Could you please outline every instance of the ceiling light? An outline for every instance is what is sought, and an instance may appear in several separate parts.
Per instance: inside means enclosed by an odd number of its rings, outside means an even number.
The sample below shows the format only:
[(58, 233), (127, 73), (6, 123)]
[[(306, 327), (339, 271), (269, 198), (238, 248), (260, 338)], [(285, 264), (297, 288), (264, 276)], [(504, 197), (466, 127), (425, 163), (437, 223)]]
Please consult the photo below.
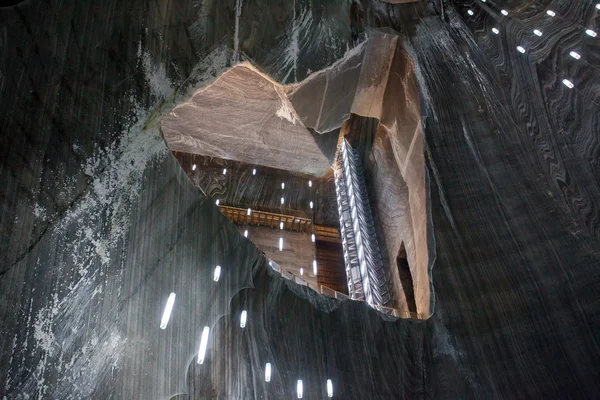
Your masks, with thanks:
[(241, 314), (240, 322), (240, 326), (241, 328), (245, 328), (247, 319), (247, 311), (245, 310), (243, 310)]
[(566, 79), (564, 79), (563, 78), (562, 83), (569, 88), (574, 88), (574, 84), (570, 81)]
[(248, 235), (248, 230), (245, 230), (244, 233), (244, 235), (247, 239)]
[(517, 50), (522, 53), (525, 53), (525, 49), (521, 46), (517, 46)]
[(311, 237), (312, 242), (314, 243), (316, 238), (315, 239), (315, 234), (312, 234)]
[(217, 265), (215, 268), (213, 278), (214, 281), (217, 282), (219, 280), (221, 272), (221, 266)]
[(197, 166), (196, 164), (193, 164), (192, 169), (194, 172), (196, 170)]
[(216, 205), (218, 206), (220, 202), (220, 201), (218, 198), (215, 202)]
[(501, 9), (501, 13), (506, 16), (508, 15), (508, 12), (507, 11), (503, 9), (502, 11)]
[[(332, 398), (333, 396), (333, 387), (331, 379), (327, 379), (327, 394), (329, 398)], [(484, 2), (485, 2), (485, 0), (481, 0)]]
[(499, 30), (496, 28), (492, 28), (492, 32), (495, 34), (499, 34)]
[(585, 30), (586, 34), (592, 37), (596, 37), (597, 35), (598, 34), (594, 31), (590, 29)]
[(256, 175), (256, 169), (253, 169), (253, 175)]
[(283, 247), (283, 239), (281, 236), (279, 239), (279, 250), (282, 251)]
[(270, 363), (266, 363), (265, 368), (265, 382), (270, 382), (271, 376), (271, 365)]
[(579, 60), (581, 57), (577, 52), (573, 51), (572, 51), (568, 54), (573, 58)]
[(174, 294), (176, 293), (170, 293), (164, 310), (160, 325), (160, 329), (164, 329), (167, 327), (173, 307), (176, 295)]
[(546, 11), (547, 15), (548, 15), (552, 17), (554, 17), (556, 15), (554, 11), (550, 10), (548, 10)]
[(533, 31), (534, 34), (538, 36), (542, 36), (542, 32), (536, 29)]
[(206, 325), (203, 329), (199, 350), (197, 363), (199, 364), (203, 364), (205, 356), (208, 340), (210, 328)]
[(474, 12), (472, 10), (468, 10), (467, 13), (472, 16), (474, 15)]
[(303, 385), (302, 380), (298, 380), (297, 383), (297, 397), (298, 399), (302, 399), (303, 395)]

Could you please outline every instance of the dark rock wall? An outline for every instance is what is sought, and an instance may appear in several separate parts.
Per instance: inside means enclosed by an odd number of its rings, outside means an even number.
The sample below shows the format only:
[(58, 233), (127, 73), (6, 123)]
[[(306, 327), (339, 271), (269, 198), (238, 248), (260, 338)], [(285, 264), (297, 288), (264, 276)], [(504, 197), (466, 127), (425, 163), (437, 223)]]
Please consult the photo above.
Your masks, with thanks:
[[(589, 55), (588, 64), (572, 64), (561, 49), (572, 42), (598, 49), (598, 41), (584, 43), (581, 31), (556, 24), (536, 51), (523, 56), (513, 50), (526, 31), (532, 31), (544, 10), (524, 8), (524, 26), (503, 26), (504, 35), (490, 37), (491, 19), (482, 15), (472, 21), (450, 12), (448, 24), (433, 16), (418, 22), (417, 14), (427, 15), (423, 4), (256, 2), (244, 9), (243, 2), (59, 2), (27, 1), (17, 8), (0, 10), (1, 219), (0, 224), (0, 394), (12, 398), (163, 398), (186, 392), (193, 398), (287, 398), (293, 395), (296, 379), (304, 379), (307, 399), (324, 398), (326, 378), (333, 379), (337, 398), (594, 398), (599, 390), (600, 350), (597, 337), (599, 305), (598, 180), (598, 55)], [(157, 130), (160, 116), (171, 109), (173, 98), (205, 84), (234, 60), (248, 55), (277, 80), (289, 82), (339, 59), (348, 45), (362, 37), (365, 26), (391, 27), (406, 35), (404, 44), (414, 59), (422, 92), (432, 215), (437, 256), (433, 269), (435, 309), (429, 321), (387, 320), (363, 303), (328, 299), (271, 274), (257, 250), (197, 191), (168, 152)], [(588, 25), (596, 15), (591, 2), (551, 1), (551, 7), (581, 25)], [(205, 364), (194, 363), (202, 326), (213, 327)], [(178, 294), (168, 329), (157, 329), (165, 300), (171, 290)], [(557, 79), (564, 75), (579, 77), (577, 90), (569, 90)], [(210, 280), (216, 263), (226, 266), (220, 283)], [(273, 381), (263, 383), (264, 362), (273, 363)], [(249, 310), (248, 327), (239, 329), (239, 310)], [(242, 13), (236, 25), (236, 8)], [(523, 2), (510, 3), (517, 10)]]

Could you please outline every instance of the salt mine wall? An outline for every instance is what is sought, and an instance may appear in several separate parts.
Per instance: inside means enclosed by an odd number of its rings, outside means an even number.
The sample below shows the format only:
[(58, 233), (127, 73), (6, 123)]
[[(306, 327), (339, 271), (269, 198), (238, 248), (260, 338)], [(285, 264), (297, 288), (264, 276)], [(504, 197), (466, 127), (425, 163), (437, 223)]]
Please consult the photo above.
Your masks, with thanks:
[[(446, 22), (423, 2), (392, 4), (375, 1), (162, 1), (25, 1), (16, 7), (0, 9), (0, 152), (0, 395), (10, 399), (39, 398), (186, 398), (209, 399), (293, 398), (297, 379), (303, 379), (306, 399), (324, 399), (326, 379), (333, 379), (336, 399), (437, 398), (595, 398), (600, 390), (600, 349), (598, 343), (600, 260), (598, 155), (600, 87), (598, 39), (585, 39), (580, 26), (599, 27), (593, 3), (553, 0), (531, 7), (527, 1), (504, 2), (512, 19), (504, 19), (491, 5), (469, 18), (461, 1), (445, 10)], [(345, 51), (368, 39), (369, 29), (394, 30), (414, 63), (420, 93), (429, 225), (435, 229), (427, 244), (436, 254), (429, 264), (432, 316), (426, 321), (387, 318), (362, 302), (336, 300), (290, 282), (270, 270), (263, 256), (189, 179), (166, 146), (159, 129), (161, 117), (237, 62), (249, 58), (260, 70), (282, 84), (297, 82), (343, 58)], [(178, 294), (168, 328), (158, 329), (168, 293)], [(196, 362), (203, 327), (211, 328), (204, 364)], [(571, 63), (563, 49), (581, 47), (588, 63)], [(570, 90), (560, 83), (564, 75), (577, 81), (577, 90)], [(564, 18), (549, 21), (543, 12), (550, 7)], [(529, 34), (537, 25), (545, 27), (543, 41)], [(274, 366), (271, 382), (264, 381), (264, 363)], [(213, 282), (214, 265), (224, 266), (221, 280)], [(239, 327), (241, 309), (249, 312), (246, 328)], [(524, 55), (514, 51), (519, 42), (533, 50)], [(502, 36), (488, 33), (494, 25), (502, 28)]]

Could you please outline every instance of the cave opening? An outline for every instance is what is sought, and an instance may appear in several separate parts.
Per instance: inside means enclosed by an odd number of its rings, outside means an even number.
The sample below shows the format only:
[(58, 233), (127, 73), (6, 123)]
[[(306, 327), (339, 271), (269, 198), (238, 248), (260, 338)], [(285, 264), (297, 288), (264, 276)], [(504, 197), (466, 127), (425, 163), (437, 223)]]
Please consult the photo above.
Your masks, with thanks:
[(413, 282), (412, 276), (405, 247), (402, 241), (401, 246), (396, 259), (399, 276), (402, 287), (406, 300), (409, 311), (416, 313), (417, 309), (415, 300)]
[[(334, 297), (362, 300), (383, 313), (404, 318), (426, 319), (431, 315), (428, 236), (425, 172), (418, 90), (412, 62), (393, 35), (375, 35), (329, 68), (312, 74), (299, 84), (281, 85), (246, 61), (225, 70), (211, 85), (197, 89), (189, 99), (177, 105), (161, 122), (161, 132), (171, 151), (192, 181), (246, 237), (264, 253), (271, 267), (287, 278)], [(388, 75), (392, 63), (397, 73)]]

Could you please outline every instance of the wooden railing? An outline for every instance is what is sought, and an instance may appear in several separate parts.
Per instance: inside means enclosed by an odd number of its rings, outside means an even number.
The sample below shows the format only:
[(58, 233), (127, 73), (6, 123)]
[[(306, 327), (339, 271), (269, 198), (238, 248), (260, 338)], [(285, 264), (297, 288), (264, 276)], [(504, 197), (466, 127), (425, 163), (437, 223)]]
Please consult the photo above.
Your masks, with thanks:
[[(347, 295), (330, 288), (323, 285), (315, 285), (310, 283), (288, 271), (283, 269), (273, 261), (268, 261), (272, 269), (281, 274), (281, 276), (296, 283), (310, 288), (318, 293), (342, 300), (349, 300), (362, 301), (364, 300), (353, 299)], [(420, 314), (377, 305), (370, 305), (375, 309), (384, 314), (398, 318), (411, 319), (424, 319)]]
[(263, 226), (271, 228), (278, 228), (281, 222), (283, 222), (285, 230), (300, 232), (312, 232), (312, 222), (310, 219), (296, 216), (272, 213), (256, 210), (251, 210), (251, 214), (248, 216), (248, 210), (242, 208), (220, 205), (219, 208), (222, 213), (235, 224), (241, 225), (245, 224), (259, 226)]

